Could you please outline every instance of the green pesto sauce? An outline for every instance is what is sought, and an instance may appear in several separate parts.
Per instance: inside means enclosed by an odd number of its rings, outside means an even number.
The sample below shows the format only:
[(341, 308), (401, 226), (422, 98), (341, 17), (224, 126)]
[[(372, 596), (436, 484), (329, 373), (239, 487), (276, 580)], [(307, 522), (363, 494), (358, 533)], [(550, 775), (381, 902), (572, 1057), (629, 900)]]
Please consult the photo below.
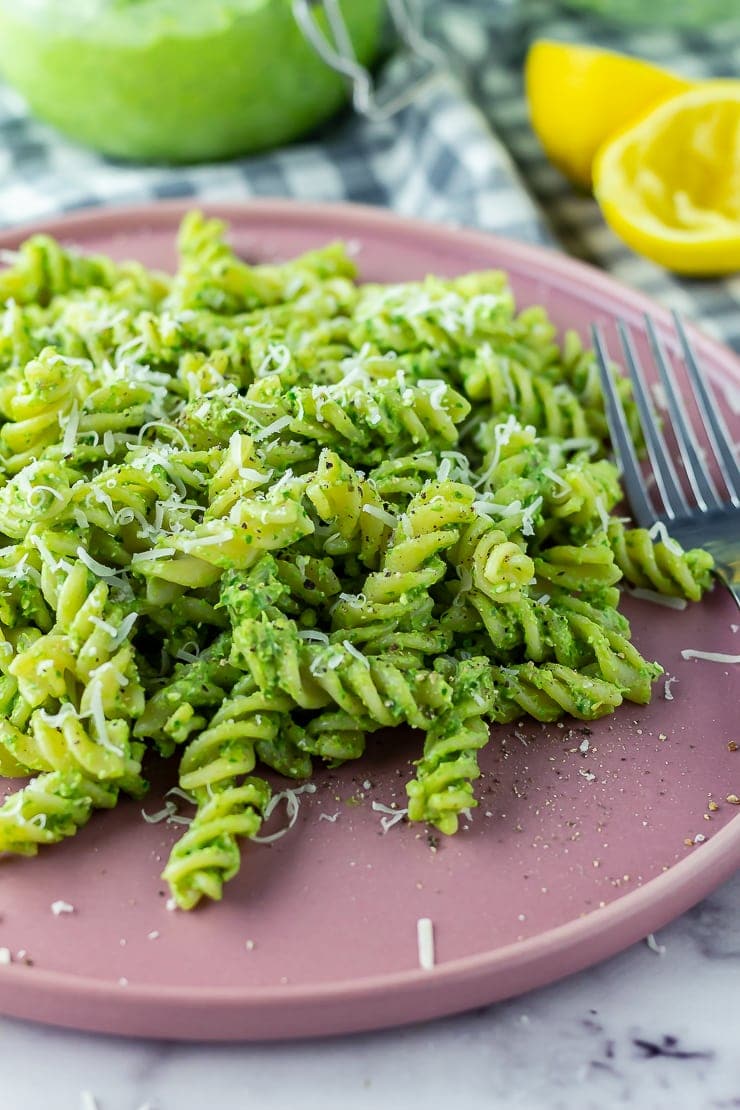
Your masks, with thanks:
[[(125, 158), (186, 162), (223, 158), (285, 142), (304, 132), (337, 110), (345, 96), (345, 83), (320, 60), (303, 38), (285, 0), (23, 0), (0, 0), (0, 65), (4, 76), (24, 94), (34, 112), (74, 138), (109, 154)], [(368, 63), (377, 49), (383, 4), (380, 0), (345, 0), (344, 11), (359, 59)]]

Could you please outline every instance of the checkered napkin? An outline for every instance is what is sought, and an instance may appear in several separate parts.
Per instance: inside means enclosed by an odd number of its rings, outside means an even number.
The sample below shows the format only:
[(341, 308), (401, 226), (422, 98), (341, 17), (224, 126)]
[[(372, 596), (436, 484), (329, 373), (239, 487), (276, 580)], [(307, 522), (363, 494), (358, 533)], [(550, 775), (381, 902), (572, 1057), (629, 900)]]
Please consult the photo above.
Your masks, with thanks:
[[(478, 227), (523, 240), (559, 245), (701, 322), (705, 328), (740, 350), (740, 277), (724, 281), (681, 281), (629, 251), (609, 232), (592, 198), (578, 194), (546, 160), (528, 124), (522, 86), (522, 61), (528, 43), (539, 36), (594, 42), (648, 57), (693, 78), (736, 74), (740, 69), (740, 28), (724, 26), (702, 34), (627, 30), (563, 10), (547, 0), (429, 0), (426, 15), (427, 34), (443, 47), (450, 64), (416, 101), (388, 122), (372, 123), (347, 113), (310, 142), (262, 155), (215, 165), (171, 168), (122, 164), (81, 149), (30, 117), (15, 92), (0, 85), (0, 224), (27, 221), (90, 205), (130, 203), (165, 198), (222, 201), (254, 196), (293, 196), (302, 200), (353, 201), (386, 206), (404, 214)], [(402, 88), (413, 72), (409, 60), (399, 55), (381, 74), (381, 96)]]

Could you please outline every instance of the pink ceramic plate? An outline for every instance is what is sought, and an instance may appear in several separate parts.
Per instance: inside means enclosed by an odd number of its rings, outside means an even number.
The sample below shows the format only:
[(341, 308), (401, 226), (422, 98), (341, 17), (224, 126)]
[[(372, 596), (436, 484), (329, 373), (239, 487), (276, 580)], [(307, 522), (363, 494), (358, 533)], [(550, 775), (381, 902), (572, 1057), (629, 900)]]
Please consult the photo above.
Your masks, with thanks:
[[(482, 763), (481, 802), (469, 827), (436, 848), (424, 830), (401, 823), (384, 834), (372, 802), (404, 804), (403, 785), (417, 746), (408, 734), (386, 734), (360, 764), (318, 776), (318, 793), (305, 796), (296, 829), (272, 847), (246, 846), (242, 871), (222, 902), (188, 914), (168, 912), (159, 871), (180, 828), (144, 822), (137, 802), (97, 816), (80, 836), (31, 860), (5, 860), (0, 867), (0, 945), (13, 951), (13, 964), (0, 967), (0, 1010), (7, 1014), (80, 1028), (125, 1034), (204, 1039), (286, 1038), (368, 1029), (449, 1014), (538, 987), (602, 959), (666, 924), (732, 874), (740, 862), (740, 811), (723, 800), (740, 789), (740, 751), (730, 750), (737, 733), (737, 669), (707, 662), (683, 662), (681, 647), (740, 652), (740, 613), (719, 587), (704, 603), (679, 613), (628, 598), (636, 643), (676, 678), (672, 700), (665, 700), (662, 679), (648, 708), (625, 705), (614, 717), (588, 728), (578, 723), (499, 727)], [(508, 269), (521, 304), (544, 303), (558, 324), (587, 332), (590, 321), (600, 320), (612, 338), (615, 313), (641, 327), (641, 313), (648, 308), (666, 331), (667, 313), (603, 275), (560, 255), (471, 232), (434, 227), (364, 208), (311, 206), (272, 201), (214, 208), (231, 222), (235, 246), (251, 259), (284, 257), (339, 237), (357, 241), (363, 278), (386, 281), (496, 267)], [(172, 265), (174, 233), (184, 207), (179, 204), (81, 214), (44, 228), (64, 241), (161, 266)], [(697, 333), (697, 350), (716, 385), (738, 389), (738, 364), (729, 351)], [(418, 967), (416, 922), (422, 916), (434, 921), (437, 965), (427, 973)], [(49, 907), (59, 899), (74, 905), (74, 913), (54, 915)], [(146, 800), (148, 813), (160, 809), (162, 790)], [(0, 245), (13, 248), (23, 235), (5, 233)]]

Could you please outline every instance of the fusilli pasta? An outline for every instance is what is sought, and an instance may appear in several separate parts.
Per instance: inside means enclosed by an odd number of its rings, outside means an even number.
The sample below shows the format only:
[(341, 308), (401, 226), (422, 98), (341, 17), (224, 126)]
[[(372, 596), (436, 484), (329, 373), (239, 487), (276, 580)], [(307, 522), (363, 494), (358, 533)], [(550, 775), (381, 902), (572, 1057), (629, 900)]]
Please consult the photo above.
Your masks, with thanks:
[[(357, 285), (354, 262), (336, 242), (283, 264), (249, 265), (230, 250), (222, 223), (192, 212), (182, 223), (175, 276), (69, 250), (43, 235), (28, 240), (0, 276), (0, 774), (29, 780), (0, 804), (0, 851), (29, 855), (78, 831), (96, 810), (114, 806), (121, 792), (142, 796), (144, 753), (179, 757), (178, 787), (196, 808), (164, 871), (177, 905), (188, 910), (204, 898), (217, 899), (240, 867), (241, 841), (257, 838), (276, 801), (260, 769), (293, 779), (307, 779), (316, 761), (331, 766), (362, 757), (368, 733), (402, 724), (421, 731), (424, 746), (408, 791), (408, 817), (452, 834), (474, 806), (479, 754), (499, 726), (520, 717), (596, 719), (627, 701), (646, 702), (660, 666), (641, 657), (618, 605), (620, 581), (697, 601), (710, 584), (713, 560), (705, 551), (683, 551), (666, 535), (631, 528), (613, 514), (622, 497), (593, 356), (572, 332), (561, 343), (543, 308), (517, 309), (505, 275), (493, 272), (393, 285)], [(614, 369), (636, 441), (640, 433), (627, 383)]]

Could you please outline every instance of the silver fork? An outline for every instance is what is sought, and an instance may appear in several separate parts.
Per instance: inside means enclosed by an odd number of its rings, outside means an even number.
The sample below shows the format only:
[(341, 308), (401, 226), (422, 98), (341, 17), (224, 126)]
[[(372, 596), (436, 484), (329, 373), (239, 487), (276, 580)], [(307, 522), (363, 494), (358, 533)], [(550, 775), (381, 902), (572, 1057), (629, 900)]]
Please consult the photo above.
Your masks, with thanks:
[(656, 485), (662, 501), (662, 514), (653, 505), (634, 447), (623, 408), (609, 365), (609, 357), (602, 332), (596, 324), (591, 329), (599, 368), (610, 435), (622, 473), (629, 503), (637, 524), (645, 528), (661, 520), (683, 547), (705, 547), (715, 558), (717, 576), (724, 582), (740, 607), (740, 470), (726, 424), (708, 389), (680, 317), (674, 312), (673, 317), (691, 387), (708, 441), (728, 492), (722, 497), (705, 462), (673, 371), (651, 318), (645, 315), (648, 340), (667, 399), (669, 415), (679, 449), (678, 456), (696, 503), (689, 502), (651, 404), (644, 375), (628, 326), (620, 319), (617, 326), (626, 366), (630, 377)]

